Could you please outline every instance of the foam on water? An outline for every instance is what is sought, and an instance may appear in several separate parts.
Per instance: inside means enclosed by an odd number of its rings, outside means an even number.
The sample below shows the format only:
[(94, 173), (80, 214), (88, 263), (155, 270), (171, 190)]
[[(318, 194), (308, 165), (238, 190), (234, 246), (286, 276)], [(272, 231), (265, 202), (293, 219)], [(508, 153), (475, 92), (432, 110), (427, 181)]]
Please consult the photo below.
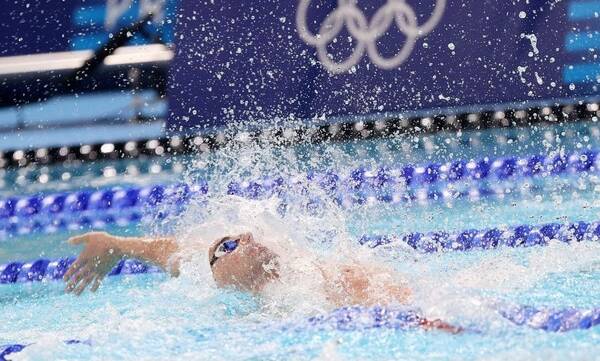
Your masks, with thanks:
[[(528, 249), (501, 248), (496, 250), (474, 251), (467, 253), (447, 253), (422, 255), (403, 246), (401, 252), (393, 253), (394, 258), (398, 261), (397, 267), (409, 280), (414, 292), (413, 305), (430, 317), (436, 317), (465, 325), (474, 324), (477, 328), (490, 330), (494, 328), (505, 330), (507, 321), (497, 316), (497, 310), (502, 308), (511, 299), (522, 299), (526, 302), (533, 302), (521, 296), (544, 282), (550, 282), (559, 275), (568, 275), (574, 284), (585, 284), (584, 280), (578, 279), (578, 274), (600, 275), (600, 244), (592, 242), (566, 244), (555, 240), (545, 247), (535, 247)], [(598, 302), (594, 289), (569, 289), (571, 293), (568, 298), (568, 302), (557, 300), (555, 288), (547, 285), (544, 292), (546, 296), (538, 306), (563, 307), (597, 307)], [(383, 255), (393, 254), (386, 251)]]
[[(175, 228), (178, 239), (187, 246), (199, 250), (186, 269), (203, 284), (212, 283), (206, 252), (209, 244), (219, 237), (252, 231), (254, 238), (279, 255), (281, 268), (279, 281), (267, 287), (263, 301), (265, 311), (285, 314), (291, 312), (304, 315), (332, 309), (324, 296), (322, 276), (318, 266), (327, 263), (356, 263), (369, 256), (369, 250), (359, 246), (348, 232), (346, 213), (320, 188), (307, 181), (305, 170), (300, 168), (301, 163), (294, 152), (266, 143), (252, 143), (234, 142), (194, 165), (213, 169), (209, 182), (215, 191), (207, 198), (196, 199), (180, 217)], [(265, 175), (283, 175), (298, 180), (295, 184), (285, 188), (282, 195), (268, 199), (251, 200), (227, 194), (227, 187), (232, 180), (237, 181), (247, 178), (257, 178)], [(325, 152), (323, 157), (343, 158), (339, 155), (332, 155)], [(193, 171), (187, 177), (194, 178)], [(378, 262), (373, 257), (370, 262)]]

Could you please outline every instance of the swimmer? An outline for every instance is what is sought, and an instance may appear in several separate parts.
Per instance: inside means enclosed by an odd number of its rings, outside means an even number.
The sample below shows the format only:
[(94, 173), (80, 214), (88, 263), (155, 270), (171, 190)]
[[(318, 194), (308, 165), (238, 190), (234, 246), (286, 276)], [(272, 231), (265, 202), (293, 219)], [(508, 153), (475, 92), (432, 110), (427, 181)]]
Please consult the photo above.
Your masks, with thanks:
[[(185, 256), (198, 251), (197, 249), (184, 249), (174, 238), (163, 238), (151, 239), (114, 236), (104, 232), (92, 232), (69, 238), (69, 243), (83, 246), (83, 250), (64, 275), (66, 291), (79, 295), (89, 286), (92, 293), (97, 290), (105, 277), (122, 258), (133, 258), (157, 265), (175, 278), (180, 274), (180, 265)], [(261, 293), (268, 284), (279, 281), (279, 257), (271, 250), (254, 239), (250, 232), (238, 235), (222, 237), (214, 242), (208, 249), (208, 261), (214, 281), (219, 288), (227, 287), (257, 295)], [(411, 293), (407, 287), (393, 282), (393, 278), (383, 270), (362, 265), (321, 264), (318, 268), (323, 278), (323, 291), (329, 301), (336, 306), (358, 305), (367, 306), (392, 303), (407, 304)], [(426, 329), (439, 329), (457, 334), (461, 329), (438, 320), (432, 321), (422, 318), (419, 324)]]

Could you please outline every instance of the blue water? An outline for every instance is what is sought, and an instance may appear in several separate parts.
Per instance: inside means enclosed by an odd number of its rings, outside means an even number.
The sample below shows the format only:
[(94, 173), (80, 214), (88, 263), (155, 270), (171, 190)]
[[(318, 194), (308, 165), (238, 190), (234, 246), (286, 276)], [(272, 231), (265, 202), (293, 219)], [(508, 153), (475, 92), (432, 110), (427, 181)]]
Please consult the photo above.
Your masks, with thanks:
[[(375, 254), (405, 276), (415, 292), (414, 306), (429, 317), (438, 317), (466, 327), (471, 331), (456, 335), (418, 330), (400, 330), (381, 328), (346, 331), (300, 326), (310, 315), (327, 314), (331, 310), (289, 293), (289, 303), (279, 306), (268, 305), (269, 300), (217, 289), (206, 274), (191, 273), (173, 280), (162, 274), (111, 277), (96, 294), (87, 293), (78, 298), (64, 293), (60, 282), (0, 286), (0, 344), (33, 343), (18, 356), (30, 360), (131, 359), (271, 360), (292, 359), (360, 360), (369, 359), (400, 360), (498, 360), (597, 359), (600, 349), (600, 327), (564, 333), (551, 333), (516, 325), (499, 316), (489, 304), (490, 300), (536, 306), (591, 308), (600, 306), (600, 242), (586, 242), (571, 244), (552, 242), (549, 246), (514, 249), (509, 248), (424, 255), (398, 246), (383, 247)], [(524, 179), (514, 179), (507, 182), (515, 191), (505, 197), (393, 205), (372, 204), (352, 207), (343, 211), (350, 238), (365, 234), (400, 234), (413, 231), (454, 230), (583, 220), (596, 222), (600, 217), (597, 177), (592, 174), (538, 180), (535, 190), (523, 187)], [(418, 139), (378, 140), (296, 147), (294, 151), (302, 169), (350, 169), (360, 165), (422, 163), (455, 159), (477, 159), (487, 156), (523, 155), (599, 148), (598, 130), (593, 122), (580, 124), (511, 131), (464, 132), (457, 138), (443, 133)], [(211, 168), (210, 155), (201, 156), (58, 166), (7, 172), (1, 193), (6, 195), (78, 189), (83, 187), (100, 188), (117, 184), (152, 184), (210, 176), (220, 170)], [(61, 233), (52, 235), (33, 234), (13, 238), (0, 245), (0, 263), (12, 260), (31, 260), (40, 257), (55, 258), (75, 254), (77, 250), (63, 242), (71, 234)], [(155, 223), (108, 229), (115, 234), (138, 235), (155, 230)], [(253, 163), (240, 158), (233, 162), (250, 169)], [(66, 345), (61, 341), (71, 339), (86, 341), (82, 344)], [(37, 182), (40, 172), (52, 175), (46, 182)], [(133, 164), (143, 172), (129, 174), (127, 170)], [(147, 170), (157, 163), (162, 171), (154, 173)], [(172, 166), (176, 162), (183, 164), (185, 171)], [(118, 170), (105, 177), (107, 167)], [(65, 172), (71, 173), (69, 180), (62, 179)]]

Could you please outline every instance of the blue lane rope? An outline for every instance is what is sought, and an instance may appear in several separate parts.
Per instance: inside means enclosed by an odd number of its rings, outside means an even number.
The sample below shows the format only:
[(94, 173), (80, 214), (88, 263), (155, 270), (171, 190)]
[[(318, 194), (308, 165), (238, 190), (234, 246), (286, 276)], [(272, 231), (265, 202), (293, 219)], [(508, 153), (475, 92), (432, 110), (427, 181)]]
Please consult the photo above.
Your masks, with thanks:
[(17, 344), (13, 344), (9, 345), (5, 345), (0, 347), (1, 352), (0, 353), (0, 361), (9, 361), (6, 358), (8, 355), (21, 352), (22, 350), (28, 346), (29, 345)]
[[(4, 345), (0, 346), (0, 361), (9, 361), (5, 358), (12, 354), (19, 353), (27, 347), (32, 344), (10, 344), (8, 345)], [(84, 344), (90, 346), (93, 344), (88, 340), (83, 341), (79, 340), (71, 339), (73, 340), (67, 340), (62, 343), (69, 345), (76, 344)]]
[[(380, 307), (360, 307), (354, 306), (337, 309), (326, 315), (321, 315), (308, 318), (305, 322), (286, 327), (288, 329), (311, 329), (349, 331), (360, 331), (370, 329), (383, 328), (403, 331), (418, 328), (422, 319), (418, 312), (407, 310), (397, 310)], [(528, 306), (515, 306), (511, 308), (498, 310), (498, 314), (519, 326), (526, 326), (531, 328), (548, 332), (563, 332), (588, 329), (600, 324), (600, 308), (592, 309), (580, 309), (570, 308), (564, 309), (536, 308)], [(20, 352), (31, 344), (13, 344), (0, 346), (0, 361), (7, 360), (6, 356)], [(67, 340), (64, 344), (83, 344), (91, 346), (91, 341)]]
[[(331, 194), (341, 204), (362, 204), (372, 199), (388, 203), (461, 198), (475, 198), (506, 194), (507, 190), (514, 191), (502, 181), (519, 177), (541, 177), (565, 174), (576, 174), (595, 171), (600, 168), (598, 152), (589, 151), (569, 155), (549, 157), (538, 155), (527, 158), (510, 157), (492, 160), (487, 158), (476, 161), (456, 161), (444, 164), (433, 163), (425, 166), (407, 166), (396, 168), (383, 167), (373, 170), (361, 168), (355, 169), (346, 177), (330, 172), (308, 174), (306, 178)], [(0, 200), (0, 236), (19, 234), (55, 228), (67, 228), (62, 224), (84, 213), (93, 223), (96, 213), (132, 211), (144, 207), (154, 207), (164, 202), (175, 206), (184, 204), (191, 196), (209, 193), (208, 183), (201, 181), (196, 184), (157, 185), (144, 187), (115, 188), (93, 191), (82, 191), (8, 198)], [(283, 186), (294, 187), (296, 180), (278, 177), (246, 182), (230, 182), (227, 193), (252, 198), (258, 198), (280, 193)], [(481, 184), (467, 187), (460, 182), (470, 181), (497, 180), (499, 184)], [(54, 225), (51, 220), (62, 214), (65, 218)], [(441, 189), (434, 183), (448, 183), (448, 187)]]
[[(402, 242), (421, 252), (428, 253), (444, 251), (466, 251), (474, 249), (487, 249), (501, 247), (526, 247), (547, 245), (550, 240), (558, 240), (563, 242), (600, 241), (600, 222), (580, 222), (567, 224), (551, 223), (538, 226), (522, 225), (503, 230), (496, 228), (481, 230), (470, 229), (454, 233), (441, 232), (421, 233), (410, 233), (403, 236), (363, 236), (359, 239), (359, 243), (373, 248), (398, 242)], [(75, 258), (71, 257), (57, 260), (39, 259), (32, 262), (11, 262), (0, 266), (0, 284), (17, 283), (61, 279), (68, 268)], [(136, 260), (121, 260), (109, 275), (149, 273), (147, 272), (160, 272), (160, 269)]]
[[(65, 273), (76, 258), (74, 256), (51, 261), (47, 259), (39, 259), (32, 262), (11, 262), (6, 264), (0, 265), (0, 284), (39, 282), (61, 280)], [(109, 276), (124, 275), (129, 275), (147, 273), (158, 273), (163, 271), (159, 268), (134, 259), (120, 260), (109, 274)]]
[[(417, 327), (422, 319), (418, 312), (407, 310), (397, 310), (380, 307), (363, 307), (354, 306), (337, 309), (330, 314), (312, 317), (307, 320), (308, 325), (320, 328), (332, 328), (338, 330), (351, 330), (377, 328), (408, 329)], [(537, 308), (529, 306), (514, 305), (509, 307), (501, 307), (497, 309), (498, 314), (517, 325), (550, 332), (563, 332), (580, 329), (588, 329), (600, 324), (600, 308), (586, 309), (565, 308), (567, 309)]]
[[(599, 168), (600, 158), (597, 151), (547, 157), (539, 154), (528, 158), (519, 158), (513, 157), (494, 159), (485, 158), (477, 161), (467, 161), (460, 160), (443, 164), (434, 163), (424, 166), (415, 166), (409, 165), (397, 168), (381, 167), (375, 170), (360, 168), (354, 169), (347, 178), (330, 172), (308, 174), (308, 179), (317, 182), (323, 188), (329, 190), (338, 189), (344, 185), (355, 190), (365, 186), (378, 189), (390, 184), (400, 184), (417, 187), (444, 181), (452, 183), (464, 180), (477, 180), (490, 179), (503, 180), (520, 177), (545, 176), (593, 171)], [(154, 205), (163, 199), (178, 193), (184, 200), (191, 190), (183, 184), (171, 188), (160, 185), (141, 188), (135, 187), (127, 189), (113, 189), (90, 192), (83, 191), (74, 193), (52, 194), (47, 196), (17, 197), (0, 200), (0, 218), (14, 216), (29, 216), (45, 210), (55, 214), (64, 211), (76, 212), (89, 209), (126, 208), (145, 204)], [(279, 186), (293, 183), (293, 180), (279, 177), (239, 183), (233, 181), (229, 186), (229, 193), (255, 197), (269, 193)], [(202, 180), (197, 189), (204, 193), (208, 193), (208, 184)]]
[(168, 206), (168, 210), (159, 213), (164, 217), (169, 212), (178, 211), (193, 195), (202, 195), (208, 192), (207, 184), (202, 181), (191, 186), (184, 184), (176, 184), (168, 186), (159, 185), (144, 187), (118, 188), (94, 191), (82, 191), (21, 198), (12, 198), (8, 200), (0, 200), (0, 239), (7, 238), (16, 235), (28, 234), (33, 232), (51, 234), (59, 231), (78, 230), (93, 228), (105, 228), (113, 225), (124, 226), (139, 223), (143, 215), (142, 211), (144, 207), (158, 208), (164, 201)]
[[(34, 197), (13, 202), (17, 205), (8, 218), (6, 213), (2, 217), (2, 211), (0, 207), (0, 239), (5, 239), (13, 236), (34, 233), (52, 234), (60, 231), (81, 230), (92, 228), (101, 229), (114, 225), (123, 227), (139, 223), (143, 216), (144, 206), (161, 209), (158, 216), (163, 218), (172, 213), (179, 211), (193, 195), (206, 194), (206, 188), (175, 184), (167, 187), (160, 185), (145, 188), (113, 189), (90, 192), (82, 191), (69, 194), (49, 195), (42, 199)], [(409, 193), (404, 191), (391, 194), (378, 194), (376, 200), (389, 203), (414, 201), (419, 202), (434, 199), (442, 199), (467, 197), (476, 198), (494, 195), (504, 195), (507, 188), (492, 189), (488, 187), (472, 188), (462, 192), (451, 192), (421, 189), (417, 192)], [(365, 204), (368, 200), (368, 196), (358, 194), (346, 193), (344, 197), (339, 196), (334, 199), (341, 205), (356, 204)], [(250, 198), (259, 198), (266, 193), (258, 193), (254, 187), (252, 192), (244, 192), (229, 191), (229, 193)], [(200, 188), (200, 192), (191, 192), (192, 188)], [(270, 192), (276, 192), (273, 187)], [(285, 204), (288, 200), (282, 199)], [(250, 184), (247, 188), (253, 188)]]
[(595, 326), (600, 325), (600, 308), (588, 309), (564, 308), (566, 309), (542, 308), (537, 308), (529, 306), (514, 305), (510, 307), (505, 307), (498, 309), (498, 313), (503, 317), (518, 325), (524, 325), (536, 329), (552, 332), (563, 332), (580, 329), (588, 329)]
[(580, 222), (566, 224), (550, 223), (538, 226), (526, 225), (521, 225), (506, 229), (494, 228), (480, 230), (470, 229), (452, 233), (444, 232), (435, 232), (425, 233), (415, 232), (400, 236), (363, 236), (359, 239), (359, 243), (372, 248), (397, 242), (402, 242), (417, 250), (427, 253), (442, 251), (464, 251), (474, 249), (489, 249), (503, 246), (510, 247), (526, 247), (547, 245), (550, 240), (558, 240), (563, 242), (600, 241), (600, 222)]

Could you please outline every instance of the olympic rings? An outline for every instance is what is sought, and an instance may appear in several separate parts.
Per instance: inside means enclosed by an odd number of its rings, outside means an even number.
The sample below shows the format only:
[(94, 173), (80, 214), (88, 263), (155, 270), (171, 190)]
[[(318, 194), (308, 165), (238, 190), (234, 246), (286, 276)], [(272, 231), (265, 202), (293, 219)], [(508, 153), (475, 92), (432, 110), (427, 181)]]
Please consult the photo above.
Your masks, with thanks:
[[(377, 10), (369, 23), (362, 11), (357, 6), (357, 0), (338, 0), (338, 7), (329, 13), (321, 25), (317, 34), (311, 33), (307, 25), (307, 12), (312, 0), (300, 0), (296, 15), (296, 24), (298, 33), (301, 39), (309, 45), (316, 47), (318, 59), (328, 71), (334, 74), (344, 73), (350, 69), (358, 63), (366, 51), (370, 59), (377, 67), (388, 70), (397, 68), (408, 59), (414, 48), (417, 38), (424, 36), (435, 28), (443, 15), (447, 0), (436, 0), (436, 4), (433, 12), (428, 20), (420, 26), (417, 23), (417, 17), (413, 8), (403, 0), (388, 0), (386, 4)], [(379, 53), (376, 43), (394, 23), (406, 37), (406, 41), (400, 50), (392, 57), (386, 58)], [(335, 61), (327, 49), (328, 44), (340, 34), (344, 26), (356, 41), (352, 54), (340, 62)]]

